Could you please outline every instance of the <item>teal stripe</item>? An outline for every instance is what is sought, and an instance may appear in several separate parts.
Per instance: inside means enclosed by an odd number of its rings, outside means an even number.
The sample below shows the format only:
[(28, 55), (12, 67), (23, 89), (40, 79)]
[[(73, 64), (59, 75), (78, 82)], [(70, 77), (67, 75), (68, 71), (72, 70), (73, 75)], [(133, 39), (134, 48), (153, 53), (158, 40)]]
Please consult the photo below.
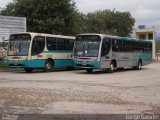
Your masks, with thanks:
[[(22, 68), (44, 68), (46, 60), (42, 59), (40, 60), (27, 60), (20, 62), (22, 61), (18, 62), (13, 62), (9, 60), (6, 60), (6, 62), (9, 66), (19, 68), (17, 67)], [(54, 66), (52, 67), (56, 68), (60, 68), (73, 67), (73, 60), (71, 59), (66, 60), (68, 59), (63, 59), (61, 60), (53, 60)], [(17, 66), (10, 66), (12, 65), (19, 65)]]
[[(17, 62), (13, 62), (9, 60), (6, 60), (7, 64), (10, 65), (11, 67), (15, 67), (19, 68), (17, 67), (22, 68), (43, 68), (45, 64), (45, 60), (26, 60)], [(19, 65), (17, 66), (11, 66), (12, 65)]]
[(73, 67), (73, 60), (71, 59), (69, 60), (54, 60), (54, 67), (57, 68), (71, 67)]

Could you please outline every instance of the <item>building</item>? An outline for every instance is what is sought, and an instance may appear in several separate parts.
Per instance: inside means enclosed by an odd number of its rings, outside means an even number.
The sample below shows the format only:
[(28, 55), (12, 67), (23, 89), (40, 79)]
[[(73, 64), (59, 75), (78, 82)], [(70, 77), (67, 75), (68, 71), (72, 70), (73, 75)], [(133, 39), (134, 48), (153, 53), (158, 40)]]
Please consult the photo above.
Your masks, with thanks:
[(20, 32), (26, 32), (26, 19), (25, 17), (21, 17), (7, 16), (1, 16), (0, 14), (0, 42), (3, 42), (4, 40), (8, 40), (11, 33), (12, 34)]
[(144, 25), (139, 25), (141, 26), (137, 26), (139, 27), (134, 30), (134, 37), (135, 35), (136, 39), (143, 40), (151, 40), (153, 44), (152, 45), (153, 59), (155, 59), (156, 55), (155, 57), (156, 53), (156, 52), (155, 48), (156, 50), (155, 41), (156, 43), (155, 38), (156, 40), (155, 33), (156, 35), (155, 28), (153, 27), (147, 27)]

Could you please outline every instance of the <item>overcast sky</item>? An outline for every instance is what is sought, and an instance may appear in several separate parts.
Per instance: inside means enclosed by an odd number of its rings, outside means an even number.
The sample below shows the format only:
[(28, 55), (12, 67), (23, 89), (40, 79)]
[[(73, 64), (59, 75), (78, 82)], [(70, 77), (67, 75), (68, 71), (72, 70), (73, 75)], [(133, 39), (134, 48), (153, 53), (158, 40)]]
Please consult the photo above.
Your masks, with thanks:
[[(136, 19), (136, 26), (139, 25), (156, 26), (160, 27), (160, 0), (75, 0), (76, 4), (77, 8), (78, 6), (79, 11), (84, 13), (93, 12), (100, 9), (102, 10), (105, 9), (109, 9), (113, 10), (114, 8), (118, 11), (127, 11), (131, 12), (132, 16)], [(0, 0), (0, 7), (5, 7), (5, 6), (7, 3), (13, 1), (11, 0)]]

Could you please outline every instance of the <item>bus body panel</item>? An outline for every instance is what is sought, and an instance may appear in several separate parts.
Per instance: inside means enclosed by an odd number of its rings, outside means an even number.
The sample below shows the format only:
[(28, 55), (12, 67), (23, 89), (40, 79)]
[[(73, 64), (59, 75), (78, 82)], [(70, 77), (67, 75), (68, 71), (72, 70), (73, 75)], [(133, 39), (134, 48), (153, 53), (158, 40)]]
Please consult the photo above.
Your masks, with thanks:
[(111, 55), (108, 55), (100, 58), (101, 60), (100, 59), (101, 66), (102, 67), (98, 69), (102, 69), (107, 68), (110, 66), (111, 59)]
[[(44, 68), (46, 60), (47, 59), (34, 59), (30, 60), (20, 60), (14, 61), (14, 62), (10, 60), (6, 60), (6, 63), (10, 66), (14, 68)], [(69, 67), (73, 67), (73, 60), (71, 59), (65, 60), (67, 59), (55, 59), (57, 60), (53, 60), (54, 66), (54, 68), (62, 68)]]
[(33, 60), (20, 60), (14, 61), (14, 62), (10, 60), (6, 60), (6, 63), (10, 66), (14, 68), (43, 68), (45, 64), (46, 60), (42, 60), (44, 59), (40, 60), (42, 59), (37, 59)]

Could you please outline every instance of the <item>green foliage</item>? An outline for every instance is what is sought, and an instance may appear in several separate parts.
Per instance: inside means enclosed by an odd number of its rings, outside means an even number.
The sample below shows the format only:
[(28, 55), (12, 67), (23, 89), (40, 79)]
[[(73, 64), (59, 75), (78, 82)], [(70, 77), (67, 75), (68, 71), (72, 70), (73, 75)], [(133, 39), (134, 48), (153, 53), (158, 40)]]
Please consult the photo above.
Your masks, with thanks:
[(102, 11), (98, 11), (94, 13), (91, 13), (87, 14), (86, 20), (87, 24), (86, 23), (87, 27), (87, 31), (85, 32), (89, 32), (102, 33), (109, 34), (123, 36), (129, 36), (132, 31), (133, 26), (135, 22), (135, 21), (134, 17), (133, 19), (130, 13), (128, 12), (123, 12), (115, 11), (106, 10)]
[(74, 34), (75, 30), (71, 28), (75, 28), (76, 27), (74, 21), (75, 23), (76, 13), (77, 15), (74, 2), (71, 0), (14, 0), (12, 3), (8, 4), (5, 10), (1, 11), (1, 15), (9, 15), (13, 16), (26, 17), (27, 19), (27, 27), (28, 31), (35, 32), (49, 33), (60, 34)]
[(129, 36), (132, 31), (132, 28), (135, 22), (134, 18), (132, 18), (131, 14), (128, 12), (121, 12), (113, 10), (114, 11), (108, 10), (98, 11), (93, 13), (89, 13), (86, 15), (77, 11), (74, 1), (70, 0), (13, 0), (13, 2), (7, 5), (5, 10), (2, 10), (0, 13), (2, 15), (14, 16), (25, 17), (27, 18), (27, 30), (31, 32), (51, 33), (52, 34), (74, 35), (80, 33), (102, 33), (114, 35), (125, 36)]

